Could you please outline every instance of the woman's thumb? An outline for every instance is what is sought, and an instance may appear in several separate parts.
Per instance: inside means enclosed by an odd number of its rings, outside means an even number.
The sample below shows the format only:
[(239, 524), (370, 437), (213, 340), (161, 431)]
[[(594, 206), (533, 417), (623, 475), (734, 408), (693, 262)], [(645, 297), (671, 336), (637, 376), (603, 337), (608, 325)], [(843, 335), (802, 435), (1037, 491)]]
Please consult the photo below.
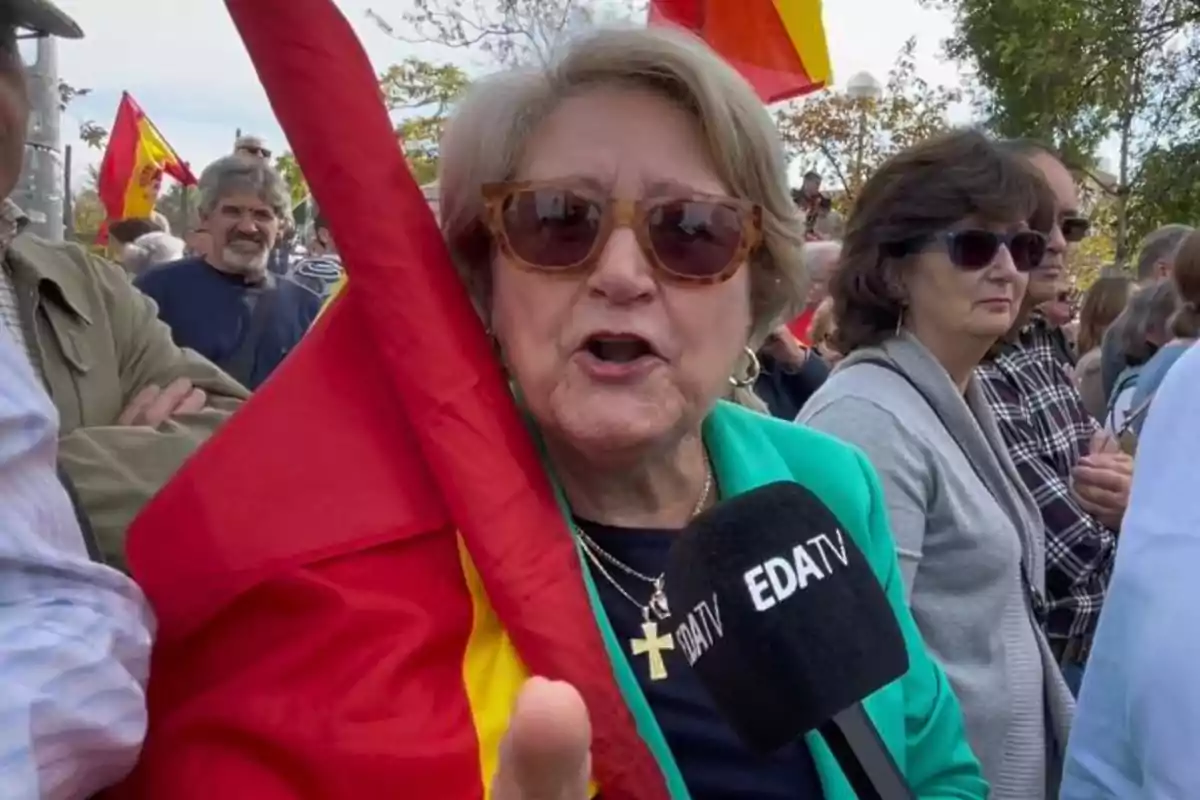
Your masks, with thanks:
[(493, 800), (587, 800), (590, 771), (590, 725), (585, 704), (577, 691), (569, 684), (533, 678), (526, 682), (518, 698), (500, 752), (500, 758), (492, 794)]

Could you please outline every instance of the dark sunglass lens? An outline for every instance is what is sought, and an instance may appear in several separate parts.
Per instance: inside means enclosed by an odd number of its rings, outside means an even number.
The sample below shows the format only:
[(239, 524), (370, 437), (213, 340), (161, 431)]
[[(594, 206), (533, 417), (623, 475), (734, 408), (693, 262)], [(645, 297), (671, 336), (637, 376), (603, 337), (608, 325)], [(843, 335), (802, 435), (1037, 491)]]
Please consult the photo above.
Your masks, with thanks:
[(986, 268), (995, 258), (1001, 243), (1000, 235), (984, 230), (964, 230), (949, 234), (948, 250), (949, 258), (954, 265), (962, 269), (976, 270)]
[(656, 206), (648, 215), (648, 235), (655, 254), (664, 268), (681, 278), (702, 279), (718, 276), (729, 267), (737, 256), (742, 241), (744, 226), (744, 211), (736, 205), (694, 200), (690, 201), (675, 201)]
[(1015, 266), (1019, 271), (1026, 272), (1036, 269), (1040, 266), (1046, 251), (1046, 240), (1044, 236), (1034, 231), (1023, 231), (1012, 236), (1009, 242), (1009, 249)]
[(596, 243), (602, 225), (603, 209), (599, 203), (568, 190), (544, 188), (515, 192), (504, 208), (502, 219), (505, 234), (512, 249), (519, 258), (531, 265), (547, 269), (564, 269), (576, 266), (587, 259)]
[(1081, 217), (1073, 217), (1062, 220), (1061, 229), (1065, 240), (1074, 243), (1081, 241), (1088, 235), (1090, 228), (1090, 222), (1087, 218)]

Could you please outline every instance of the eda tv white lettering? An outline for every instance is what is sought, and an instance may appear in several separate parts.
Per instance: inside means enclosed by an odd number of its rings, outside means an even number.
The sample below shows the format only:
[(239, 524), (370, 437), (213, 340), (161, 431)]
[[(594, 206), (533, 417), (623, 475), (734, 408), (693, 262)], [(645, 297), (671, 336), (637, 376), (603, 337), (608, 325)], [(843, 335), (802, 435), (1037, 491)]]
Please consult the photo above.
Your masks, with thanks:
[(838, 563), (848, 567), (848, 555), (842, 531), (836, 528), (832, 536), (823, 533), (795, 546), (789, 558), (773, 557), (745, 572), (744, 579), (756, 610), (761, 612), (768, 610), (798, 591), (806, 588), (810, 580), (822, 580), (837, 568)]
[(711, 598), (698, 602), (686, 616), (674, 635), (684, 653), (689, 665), (693, 666), (723, 635), (723, 628), (717, 594), (714, 593)]

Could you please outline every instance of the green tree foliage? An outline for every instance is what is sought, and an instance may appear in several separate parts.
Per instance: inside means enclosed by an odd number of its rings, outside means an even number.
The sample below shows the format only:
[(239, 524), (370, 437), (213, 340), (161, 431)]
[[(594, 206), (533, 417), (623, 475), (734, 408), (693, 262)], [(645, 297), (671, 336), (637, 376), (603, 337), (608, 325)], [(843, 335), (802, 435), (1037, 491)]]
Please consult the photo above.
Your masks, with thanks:
[[(108, 129), (93, 120), (85, 120), (80, 123), (79, 137), (88, 147), (103, 150), (107, 143)], [(89, 95), (93, 91), (89, 88), (76, 87), (60, 79), (59, 84), (60, 110), (65, 110), (70, 103), (77, 98)]]
[(80, 189), (74, 192), (71, 207), (73, 232), (75, 241), (90, 247), (94, 244), (98, 233), (106, 217), (106, 212), (98, 193), (98, 167), (91, 166)]
[(277, 156), (274, 163), (274, 168), (280, 175), (288, 186), (293, 207), (304, 200), (309, 194), (308, 186), (294, 154), (289, 151)]
[(1195, 88), (1200, 80), (1200, 1), (1186, 0), (923, 0), (924, 4), (949, 10), (955, 18), (955, 33), (946, 44), (947, 54), (971, 71), (979, 89), (974, 100), (990, 125), (999, 135), (1032, 137), (1054, 144), (1083, 175), (1092, 172), (1101, 143), (1115, 138), (1119, 152), (1116, 180), (1109, 188), (1114, 199), (1113, 232), (1118, 262), (1127, 261), (1138, 231), (1173, 219), (1147, 220), (1149, 210), (1183, 212), (1194, 219), (1200, 209), (1178, 207), (1179, 179), (1162, 180), (1187, 164), (1179, 147), (1196, 140), (1200, 129), (1200, 95)]
[[(436, 64), (420, 59), (410, 57), (386, 69), (379, 77), (380, 94), (386, 108), (398, 121), (395, 128), (400, 145), (418, 183), (424, 184), (436, 180), (438, 151), (442, 130), (455, 100), (466, 88), (469, 81), (464, 71), (451, 64)], [(308, 187), (294, 154), (287, 152), (277, 157), (274, 166), (289, 185), (294, 206), (308, 197)]]
[(877, 100), (856, 99), (839, 90), (829, 90), (792, 102), (777, 113), (777, 122), (789, 154), (800, 161), (802, 168), (823, 174), (827, 188), (834, 182), (848, 196), (852, 196), (861, 181), (893, 154), (947, 127), (949, 107), (962, 99), (959, 90), (932, 85), (916, 74), (915, 39), (910, 39), (900, 51)]
[(438, 148), (442, 132), (454, 101), (464, 92), (469, 82), (463, 70), (451, 64), (438, 65), (415, 58), (408, 58), (388, 68), (380, 77), (380, 85), (386, 108), (400, 119), (396, 131), (407, 160), (419, 184), (425, 184), (436, 179)]
[(1128, 226), (1130, 242), (1134, 244), (1163, 223), (1179, 222), (1195, 226), (1200, 224), (1200, 141), (1193, 140), (1165, 147), (1153, 147), (1144, 154), (1139, 165), (1139, 190), (1130, 197), (1128, 208)]

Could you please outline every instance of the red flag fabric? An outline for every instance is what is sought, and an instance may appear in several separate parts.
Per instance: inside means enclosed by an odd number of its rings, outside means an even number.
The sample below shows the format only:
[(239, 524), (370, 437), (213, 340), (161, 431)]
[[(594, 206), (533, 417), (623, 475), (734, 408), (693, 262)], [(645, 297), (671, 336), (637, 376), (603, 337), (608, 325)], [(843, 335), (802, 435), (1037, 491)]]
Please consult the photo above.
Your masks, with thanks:
[(99, 170), (98, 192), (110, 221), (128, 218), (148, 218), (154, 209), (163, 175), (168, 175), (185, 185), (194, 185), (196, 180), (188, 166), (177, 154), (127, 91), (122, 96)]
[[(514, 680), (526, 672), (569, 681), (582, 692), (593, 721), (593, 772), (607, 800), (666, 800), (664, 775), (640, 738), (613, 678), (587, 596), (574, 543), (482, 329), (450, 262), (424, 197), (406, 167), (377, 92), (374, 72), (346, 20), (330, 0), (226, 0), (268, 96), (342, 249), (349, 287), (279, 370), (148, 506), (132, 527), (128, 547), (130, 568), (152, 602), (160, 622), (149, 693), (150, 731), (138, 769), (111, 798), (282, 800), (304, 796), (338, 800), (386, 795), (453, 800), (482, 800), (509, 708), (498, 709)], [(313, 114), (311, 97), (325, 97), (320, 114)]]
[(699, 35), (752, 85), (764, 103), (779, 102), (818, 90), (829, 84), (832, 78), (821, 12), (821, 0), (751, 0), (747, 2), (731, 2), (727, 0), (651, 0), (649, 20), (652, 25), (663, 24), (680, 26)]

